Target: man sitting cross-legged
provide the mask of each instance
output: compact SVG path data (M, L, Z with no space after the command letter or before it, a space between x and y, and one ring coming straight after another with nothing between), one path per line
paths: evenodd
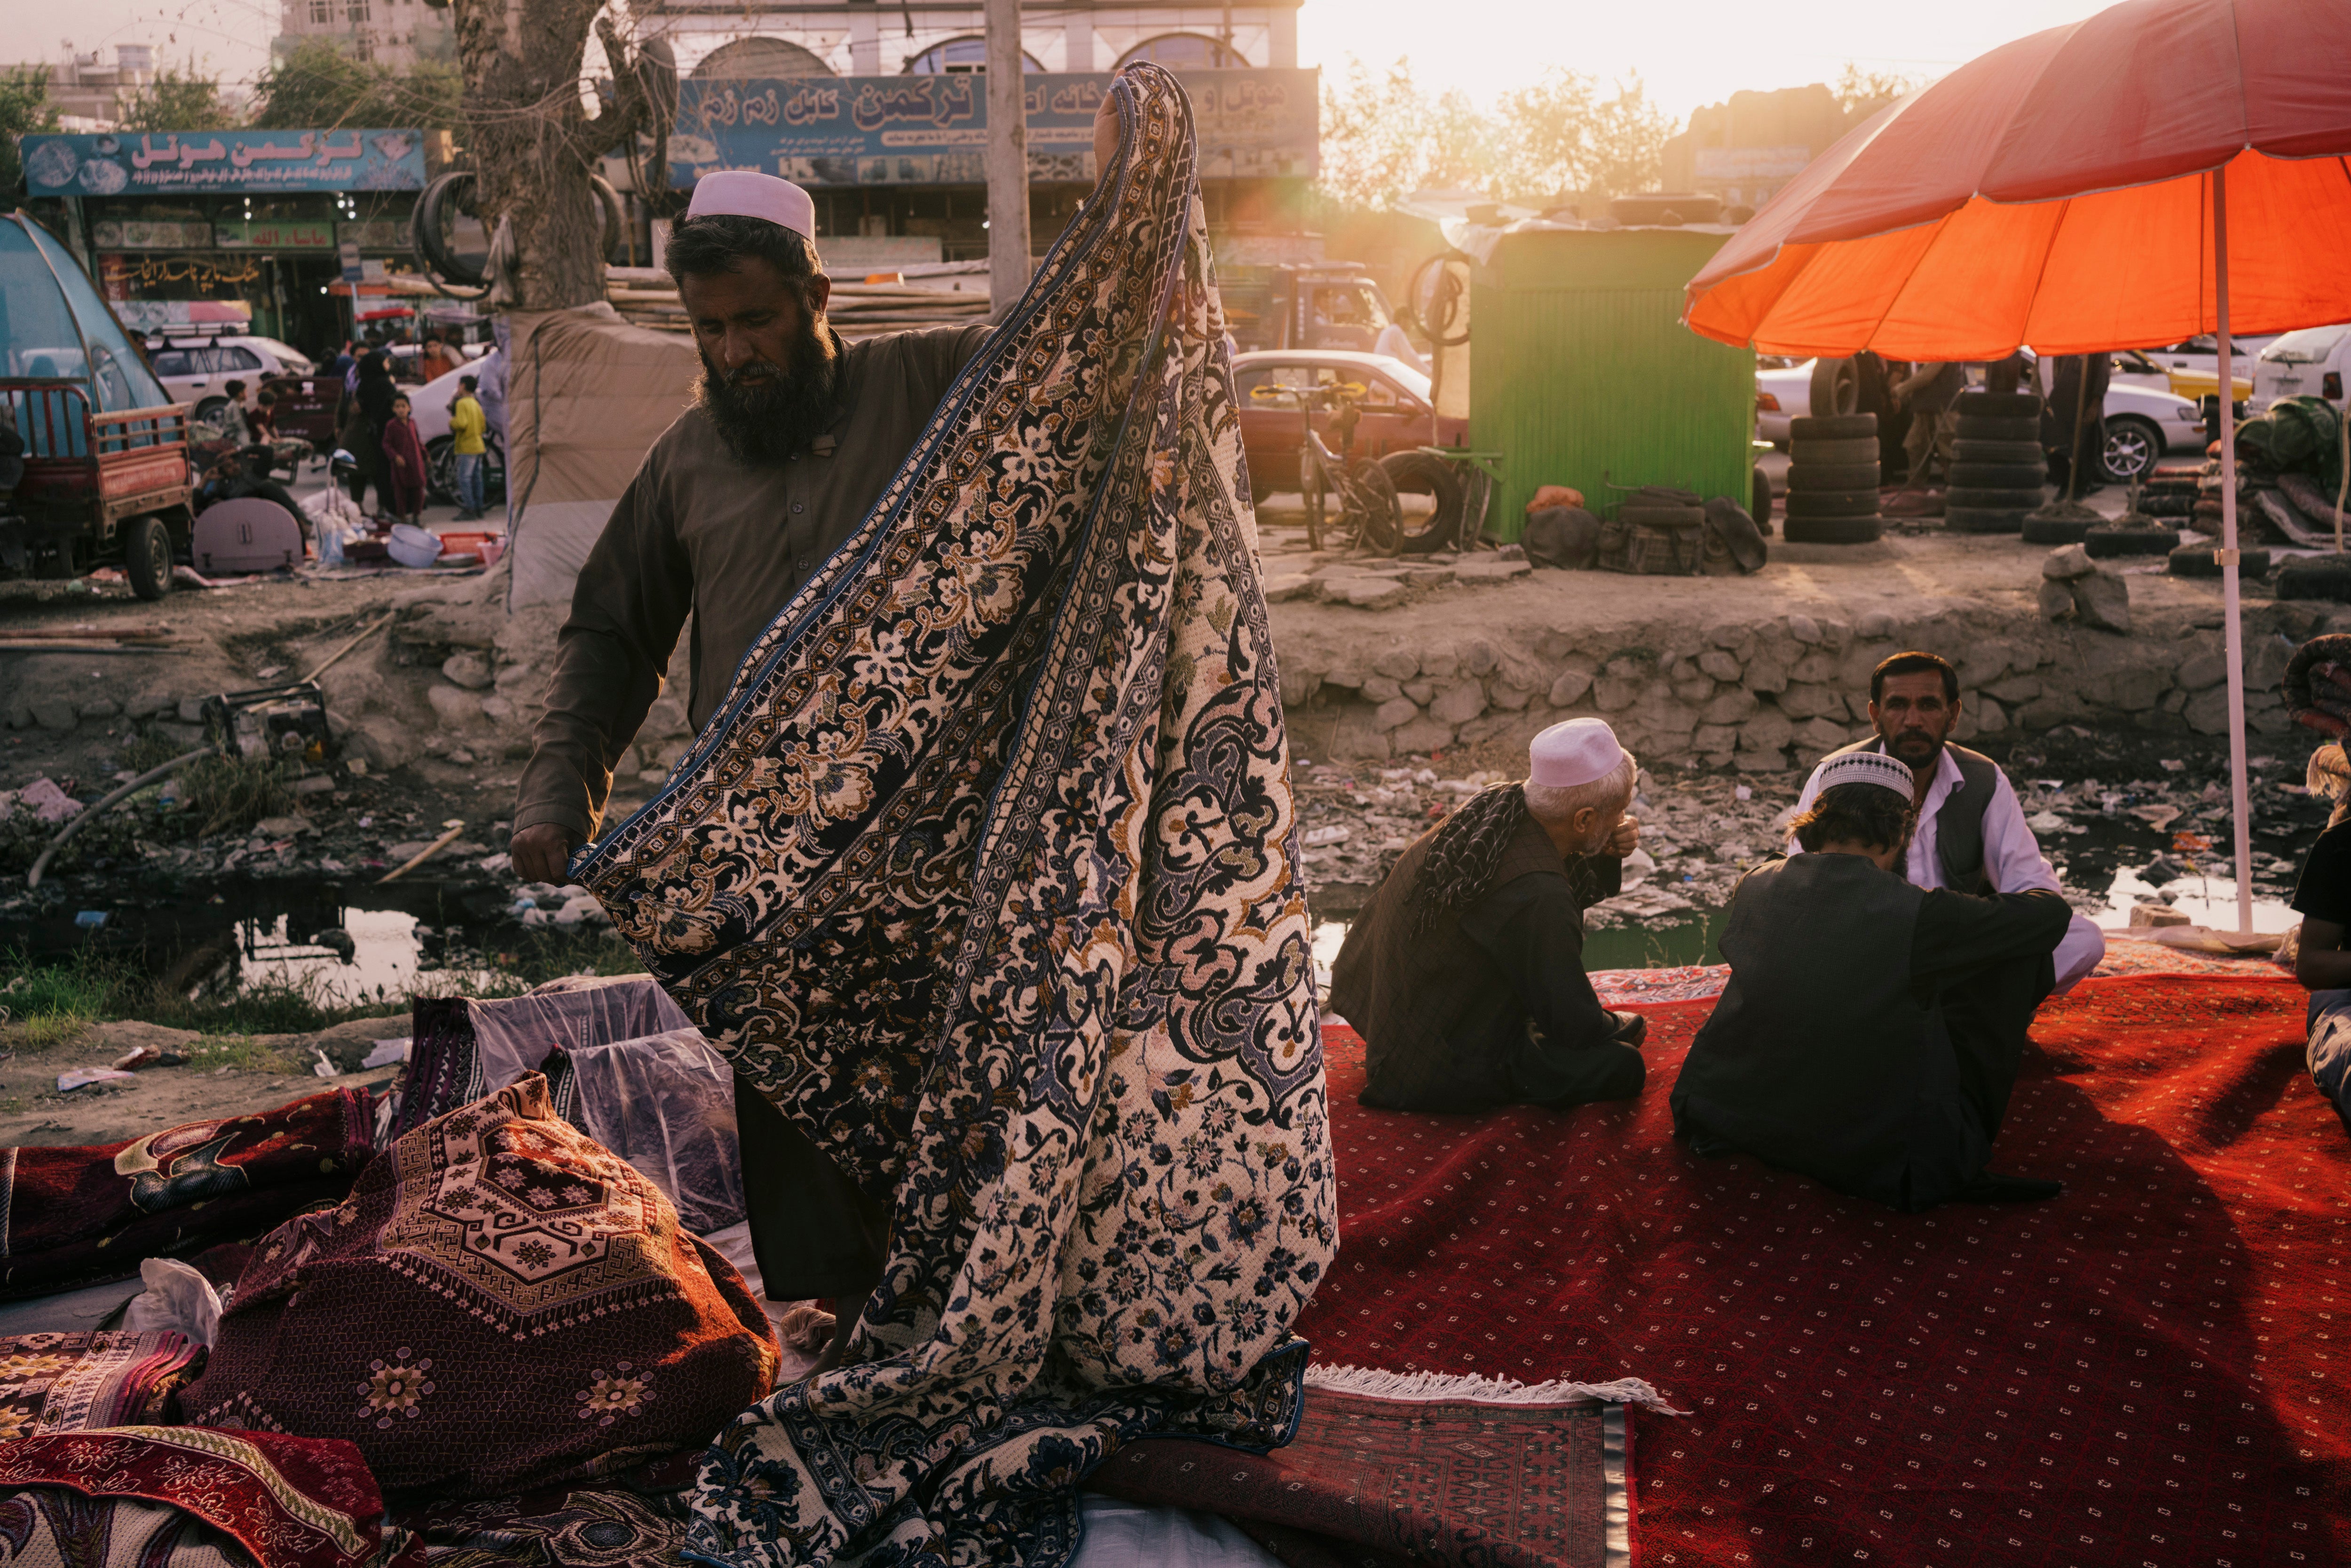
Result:
M1996 1176L1984 1169L2019 1070L2032 1014L2053 988L2052 954L2066 932L2070 913L2061 894L2041 889L1982 896L1918 887L1897 873L1915 819L1911 768L1894 758L1862 751L1823 764L1814 806L1794 824L1805 853L1756 868L1739 883L1719 945L1732 972L1717 1009L1697 1035L1670 1098L1677 1131L1701 1155L1743 1151L1851 1194L1911 1211L1950 1201L1999 1201L2055 1197L2059 1183Z
M1365 1036L1369 1071L1360 1103L1382 1109L1470 1112L1507 1103L1539 1103L1556 1109L1638 1094L1646 1071L1638 1050L1646 1020L1601 1007L1583 967L1583 907L1620 890L1622 859L1637 846L1637 822L1627 816L1637 768L1604 721L1585 717L1550 727L1532 741L1529 779L1484 790L1405 851L1355 923L1334 967L1331 1004Z

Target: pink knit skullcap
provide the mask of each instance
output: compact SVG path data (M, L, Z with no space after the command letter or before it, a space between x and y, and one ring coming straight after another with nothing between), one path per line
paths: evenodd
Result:
M1581 717L1552 725L1536 735L1530 746L1530 780L1539 785L1571 789L1610 777L1623 764L1625 753L1608 723L1596 717Z

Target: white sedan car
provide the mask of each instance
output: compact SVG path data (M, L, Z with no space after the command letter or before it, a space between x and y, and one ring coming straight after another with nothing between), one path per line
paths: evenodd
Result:
M281 340L257 336L175 337L168 333L149 342L150 360L156 375L175 402L198 405L222 395L228 380L243 381L248 401L259 391L263 379L279 374L309 375L316 371L311 360Z

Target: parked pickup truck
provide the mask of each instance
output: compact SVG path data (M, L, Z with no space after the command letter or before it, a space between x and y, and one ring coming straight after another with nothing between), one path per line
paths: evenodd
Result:
M0 423L9 427L21 452L22 471L0 496L0 575L77 576L100 564L120 563L141 598L159 599L171 588L174 561L190 548L193 523L186 409L174 405L113 314L64 247L23 213L0 216Z

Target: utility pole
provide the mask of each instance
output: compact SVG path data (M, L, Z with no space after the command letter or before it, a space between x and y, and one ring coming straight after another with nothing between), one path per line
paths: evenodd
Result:
M1026 155L1024 59L1020 32L1019 0L986 0L986 86L988 137L987 157L991 309L999 319L1027 289L1030 269L1029 172Z

